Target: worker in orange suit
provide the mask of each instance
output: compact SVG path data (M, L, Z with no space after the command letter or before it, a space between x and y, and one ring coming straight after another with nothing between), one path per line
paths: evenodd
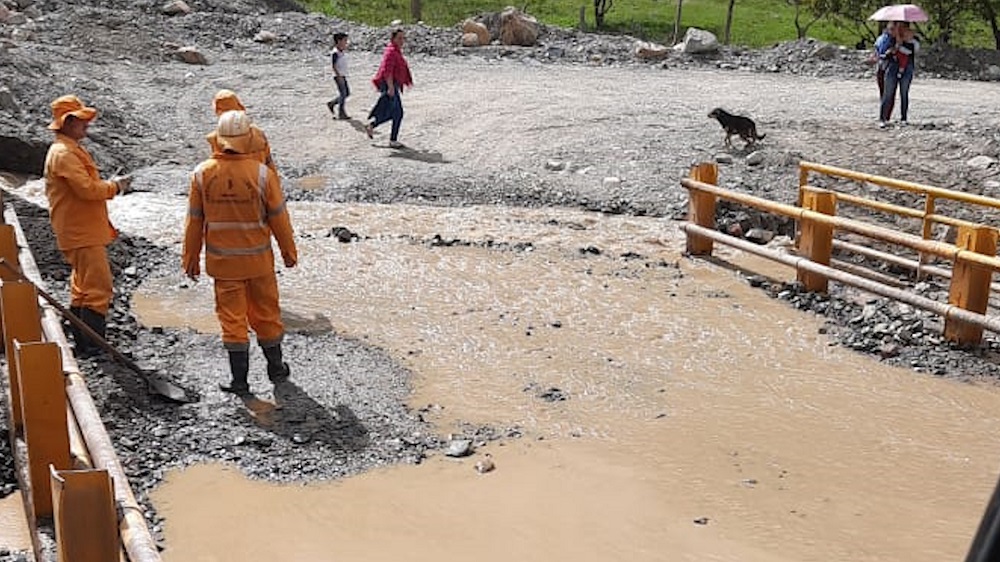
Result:
M277 175L277 169L272 157L270 145L264 132L255 125L251 124L251 134L253 138L250 143L250 153L255 159L271 168ZM235 92L227 89L221 89L213 96L213 108L217 118L227 111L247 111ZM218 143L216 139L216 131L212 131L206 137L214 155L219 150Z
M191 183L182 262L186 274L195 281L199 277L201 252L204 245L206 273L214 278L216 311L222 330L222 341L228 352L232 381L219 389L242 396L248 395L249 347L248 325L253 329L267 362L267 376L276 385L290 377L289 366L283 362L281 344L284 335L271 240L272 236L277 240L285 266L292 269L297 263L297 253L291 224L278 177L273 170L257 160L253 153L255 138L249 117L242 111L227 111L220 116L215 136L219 150L195 169Z
M55 132L55 139L48 151L44 167L44 174L51 224L59 248L72 269L70 284L71 295L70 310L102 337L106 337L106 318L113 295L113 280L106 248L118 234L108 218L107 200L130 191L131 177L125 176L102 180L92 156L80 143L87 135L89 125L97 117L97 109L87 106L75 95L65 95L54 100L51 105L53 120L47 127ZM86 356L100 349L75 326L71 329L78 354Z

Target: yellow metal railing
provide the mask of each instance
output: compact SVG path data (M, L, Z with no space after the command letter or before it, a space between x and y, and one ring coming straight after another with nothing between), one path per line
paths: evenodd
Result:
M860 196L836 191L837 201L880 212L921 220L921 235L924 240L932 239L934 224L942 224L957 228L983 226L988 228L992 227L938 213L938 200L946 200L991 209L1000 210L1000 200L985 196L973 194L872 174L802 160L799 164L799 191L798 202L801 207L804 190L809 188L810 173L814 173L879 186L923 196L924 200L922 210L874 200ZM926 266L929 256L920 251L918 260L914 268L919 279L926 273L950 277L950 273L945 270Z
M958 344L980 343L983 329L1000 332L1000 320L985 316L993 271L1000 271L1000 260L996 256L998 229L970 223L960 226L956 244L937 241L836 215L838 193L806 186L800 190L800 206L788 205L719 187L717 165L709 163L694 167L689 178L681 179L681 185L690 191L688 223L682 227L687 234L687 252L692 255L710 255L715 241L749 250L797 269L799 281L810 291L826 291L830 278L945 316L945 337ZM834 237L836 231L849 232L878 241L904 247L953 263L948 305L830 267ZM798 247L800 257L790 257L765 249L750 247L743 241L715 231L716 202L719 198L797 220L800 227ZM1000 201L990 200L999 208ZM971 199L985 199L974 195Z

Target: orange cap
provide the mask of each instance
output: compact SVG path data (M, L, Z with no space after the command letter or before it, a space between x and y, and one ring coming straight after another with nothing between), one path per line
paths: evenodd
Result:
M58 98L51 103L53 118L52 122L47 127L52 130L59 130L62 128L66 118L71 115L79 119L90 121L94 119L97 115L97 109L85 106L81 100L75 95L65 95Z
M213 105L216 116L220 116L227 111L245 111L245 107L241 102L236 93L227 89L222 89L217 92L213 99Z

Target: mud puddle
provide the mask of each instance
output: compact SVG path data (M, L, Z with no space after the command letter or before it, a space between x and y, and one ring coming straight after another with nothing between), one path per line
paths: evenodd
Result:
M461 421L521 428L525 438L488 446L463 462L433 458L422 466L389 468L338 483L283 488L245 480L222 466L207 466L173 474L153 497L166 520L167 560L220 560L269 553L314 560L389 560L415 552L439 559L528 560L943 560L963 557L995 480L1000 394L996 388L951 382L885 366L835 346L818 334L819 322L761 294L724 267L679 257L683 244L674 224L661 220L548 210L292 205L304 267L280 274L286 311L387 350L415 373L411 407L425 408L444 433ZM186 325L215 330L209 281L185 288L180 276L149 281L135 296L135 309L146 325ZM327 235L333 226L347 227L360 238L346 245ZM488 451L497 470L481 476L472 467ZM719 254L740 261L739 253L719 249Z

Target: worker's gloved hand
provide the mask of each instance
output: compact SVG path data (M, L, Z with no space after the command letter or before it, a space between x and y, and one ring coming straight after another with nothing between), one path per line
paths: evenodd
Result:
M116 185L118 191L117 195L123 195L129 193L131 190L131 186L133 179L131 175L127 175L123 176L114 176L109 180Z
M297 261L296 258L289 256L283 256L283 258L284 264L286 268L293 268L297 265Z

